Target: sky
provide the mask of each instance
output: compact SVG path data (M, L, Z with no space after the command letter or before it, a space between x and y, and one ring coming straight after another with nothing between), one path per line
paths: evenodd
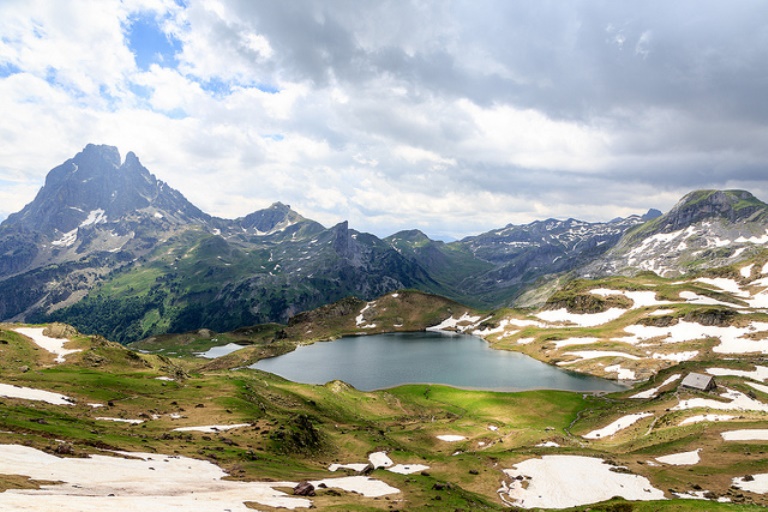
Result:
M32 201L49 171L93 142L136 153L145 167L209 214L235 219L279 201L328 227L347 219L353 228L383 236L414 227L437 239L457 239L504 226L551 218L604 221L657 208L666 212L686 193L701 188L744 188L768 202L768 9L762 0L647 0L565 1L469 0L317 0L0 0L0 220Z

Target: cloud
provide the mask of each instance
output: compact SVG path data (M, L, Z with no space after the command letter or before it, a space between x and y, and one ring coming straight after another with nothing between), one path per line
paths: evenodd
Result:
M354 228L382 235L413 226L432 234L457 238L506 225L550 217L573 217L597 221L656 208L666 209L692 188L745 187L768 200L768 104L763 99L768 81L763 69L768 56L768 13L758 0L726 5L714 1L588 2L359 2L351 0L257 3L246 0L47 1L0 2L0 130L0 179L6 185L2 216L30 202L46 171L75 154L88 142L112 144L137 154L148 168L210 214L233 218L280 200L328 226L348 218Z

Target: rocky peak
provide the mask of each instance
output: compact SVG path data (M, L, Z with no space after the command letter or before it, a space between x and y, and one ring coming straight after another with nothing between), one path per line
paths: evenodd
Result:
M749 218L756 214L768 212L768 206L756 198L749 192L742 190L699 190L690 193L683 197L665 216L661 217L655 231L660 232L673 232L684 228L708 218L722 218L735 222Z
M660 210L652 208L651 208L641 217L643 221L653 220L654 219L662 216L663 214Z
M234 222L242 228L248 230L254 230L259 234L266 234L274 232L296 223L305 219L301 215L291 209L291 207L280 202L275 202L270 207L252 213L243 218L238 219Z
M125 162L121 164L119 151L113 146L88 144L80 153L51 170L35 199L19 212L8 217L2 226L39 232L49 237L56 237L87 225L114 221L151 206L171 213L173 218L184 222L207 217L180 194L156 179L141 163L134 153L127 153Z

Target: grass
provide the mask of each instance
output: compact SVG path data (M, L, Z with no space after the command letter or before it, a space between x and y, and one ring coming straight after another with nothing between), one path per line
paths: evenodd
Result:
M398 463L421 463L431 467L423 474L405 476L379 470L370 475L402 490L402 495L378 500L324 492L314 502L320 510L503 510L495 492L502 478L501 470L523 460L549 453L577 454L611 459L650 479L657 488L687 490L696 484L726 496L732 477L765 472L766 443L722 443L720 432L735 425L708 423L679 427L680 419L693 413L668 411L679 399L673 391L653 400L627 400L628 392L600 397L560 391L529 391L517 393L471 391L433 385L411 385L375 392L362 392L338 381L322 385L297 384L258 370L232 370L242 358L258 357L276 344L288 350L291 344L273 341L279 330L306 329L310 324L301 321L294 325L256 327L223 334L203 332L145 342L144 348L167 349L175 342L183 358L138 353L95 337L76 336L71 343L84 351L67 356L67 363L55 365L51 356L8 328L0 328L0 371L5 382L59 392L77 399L74 406L57 406L21 400L0 399L0 443L22 443L52 452L61 439L72 445L76 454L96 453L102 448L167 453L207 459L228 470L234 479L294 481L329 477L326 467L331 463L365 462L370 452L384 450ZM422 306L421 314L461 314L454 305L408 292L378 300L371 321L385 318L415 322L419 315L408 316L406 300ZM646 503L613 500L588 507L592 510L756 510L746 505L680 500ZM651 410L658 419L647 418L610 439L589 442L579 435L604 426L624 414ZM220 344L251 339L253 345L224 358L225 364L189 357L215 340ZM650 466L645 462L661 455L691 450L702 447L702 463L694 467ZM603 335L620 332L623 322L599 328L554 330L547 334L537 328L525 331L550 340L579 335ZM326 332L336 334L351 326L364 303L353 302L346 313L334 317L326 310ZM246 423L250 426L215 434L173 432L179 426ZM20 475L0 476L0 489L37 486ZM764 426L764 415L743 412L737 428ZM97 416L145 420L140 426L98 420ZM688 362L674 372L702 370L709 362ZM457 443L440 442L436 435L457 434L467 438ZM545 441L556 441L560 449L535 447ZM661 383L674 370L666 370L649 386ZM730 362L729 366L751 370L749 362ZM723 379L729 386L740 387L742 378ZM767 504L760 495L745 495L758 503ZM105 406L95 410L87 403L101 403ZM162 376L175 376L175 381L157 380Z

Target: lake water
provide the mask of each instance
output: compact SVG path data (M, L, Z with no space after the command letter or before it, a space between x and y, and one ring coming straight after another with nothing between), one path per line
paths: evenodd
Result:
M321 384L337 379L346 382L363 391L382 389L410 383L444 384L459 388L504 391L517 391L531 389L552 389L589 392L600 391L611 392L627 389L612 381L574 373L541 362L519 353L491 349L485 341L472 336L446 334L431 332L418 332L346 337L330 342L322 342L299 347L294 351L280 356L259 361L250 367L279 375L292 381L310 384Z
M243 345L239 345L234 343L230 343L230 344L213 347L205 352L195 354L199 357L213 359L227 355L244 347Z

